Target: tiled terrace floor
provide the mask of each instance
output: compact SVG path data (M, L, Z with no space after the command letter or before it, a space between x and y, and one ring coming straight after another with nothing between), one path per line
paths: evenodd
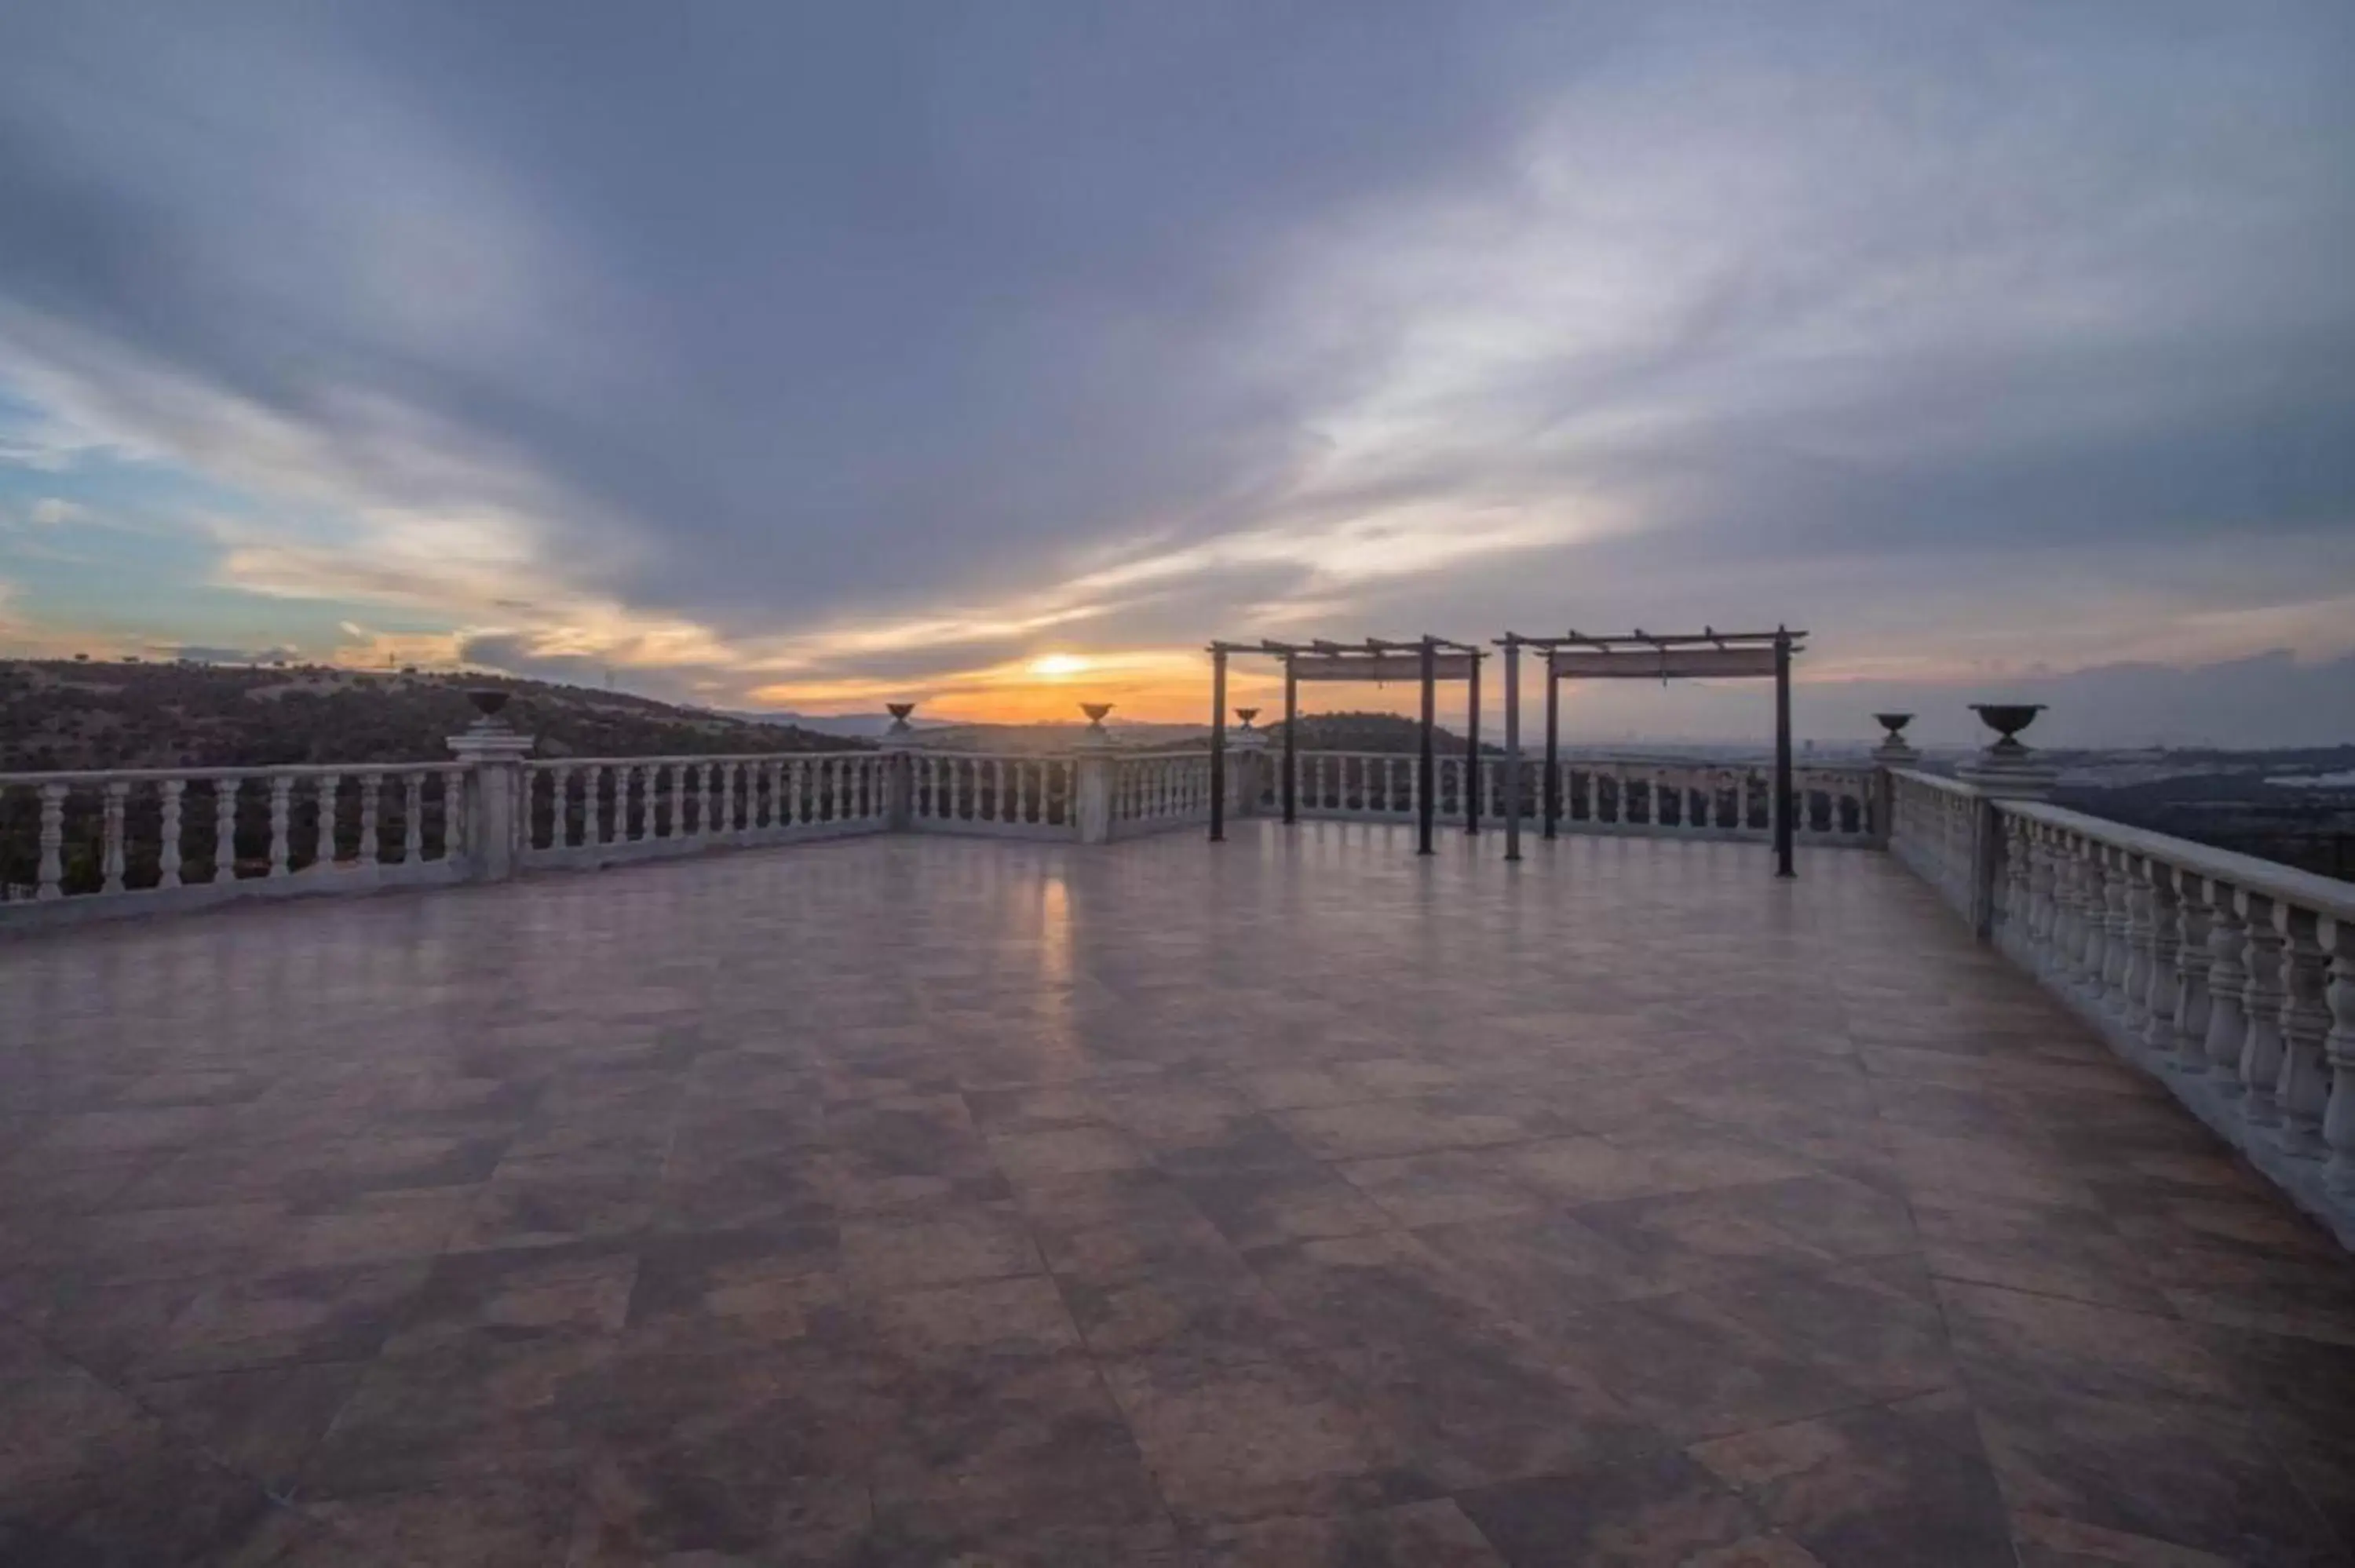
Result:
M1394 829L1250 829L1217 853L1189 835L1098 851L897 837L378 900L257 908L0 947L0 1563L550 1564L845 1563L1890 1565L2346 1562L2355 1533L2355 1275L2346 1258L1877 853L1825 851L1776 885L1758 847L1568 840L1509 869L1491 839L1417 863Z

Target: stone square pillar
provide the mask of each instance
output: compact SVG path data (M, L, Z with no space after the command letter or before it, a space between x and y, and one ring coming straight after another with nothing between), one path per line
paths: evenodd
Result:
M2018 731L2028 727L2043 705L1971 705L1999 738L1955 773L1957 778L1977 792L1974 819L1970 916L1975 934L1983 940L1991 939L2000 902L1998 891L2006 879L2005 845L1997 808L1998 801L2047 800L2057 780L2057 772L2015 737Z
M1227 808L1230 817L1243 818L1258 816L1268 782L1269 745L1266 733L1252 726L1258 709L1237 709L1241 725L1229 735L1227 742L1228 779Z
M880 740L880 748L884 753L887 827L890 832L907 832L911 828L913 805L912 751L917 744L917 735L908 721L916 705L912 702L886 705L894 721Z
M509 696L503 689L483 689L467 694L481 715L464 733L445 738L453 755L467 766L464 791L464 828L468 880L498 882L512 876L519 862L527 823L523 806L526 776L522 764L532 749L535 736L518 734L497 716Z
M1109 704L1082 704L1082 710L1092 721L1076 744L1074 762L1074 821L1080 843L1099 844L1110 842L1112 832L1114 756L1114 743L1102 723L1112 708Z

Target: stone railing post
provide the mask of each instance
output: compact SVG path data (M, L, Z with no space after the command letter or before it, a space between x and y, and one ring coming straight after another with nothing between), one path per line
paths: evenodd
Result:
M1258 709L1239 709L1242 724L1227 736L1226 750L1229 772L1225 806L1231 818L1245 818L1259 815L1261 799L1270 781L1268 774L1269 750L1267 734L1252 726Z
M466 767L464 817L467 828L467 875L471 881L500 881L512 876L519 861L527 825L523 805L526 777L522 763L531 751L535 737L518 734L496 716L506 705L508 693L485 688L467 694L481 715L465 732L446 738L453 752Z
M880 741L883 758L886 830L896 832L910 831L912 822L914 756L917 736L908 720L915 706L912 702L886 705L893 722Z
M1112 836L1115 760L1114 740L1102 725L1111 705L1089 704L1082 706L1092 722L1077 742L1074 758L1074 823L1079 842L1085 844L1109 843Z
M1894 838L1894 781L1892 770L1918 767L1923 755L1905 741L1902 732L1913 717L1913 714L1874 714L1874 720L1882 726L1886 733L1870 755L1874 767L1870 800L1871 835L1881 848L1887 849Z
M2012 717L2018 709L1998 708L1982 712L1991 727L1998 728L2000 738L1957 772L1957 778L1977 792L1971 805L1968 915L1974 933L1982 941L1991 940L2009 872L2005 857L2009 849L1997 803L2007 800L2041 800L2051 796L2057 774L2014 737L2014 731L2026 727L2028 717ZM2006 715L2005 723L1989 714Z

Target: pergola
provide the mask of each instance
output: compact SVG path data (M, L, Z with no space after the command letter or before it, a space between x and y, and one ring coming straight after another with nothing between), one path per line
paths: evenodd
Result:
M1639 630L1624 636L1591 637L1573 631L1559 637L1534 637L1508 632L1497 641L1505 652L1505 695L1507 735L1507 859L1519 860L1520 760L1518 673L1521 648L1541 651L1546 663L1545 725L1541 829L1544 838L1554 838L1559 816L1559 685L1572 679L1773 678L1775 683L1775 754L1772 811L1777 876L1793 876L1794 799L1790 711L1790 662L1806 633L1779 627L1772 632L1720 633L1706 626L1699 634L1652 635Z
M1431 854L1437 790L1433 731L1438 682L1458 680L1468 682L1466 748L1469 766L1464 795L1466 832L1477 832L1480 669L1487 652L1476 645L1426 634L1412 641L1369 639L1360 643L1261 641L1254 643L1213 641L1209 646L1213 668L1210 840L1222 842L1225 812L1226 694L1227 660L1233 653L1278 658L1284 671L1284 734L1281 785L1284 822L1296 821L1297 686L1302 682L1382 682L1416 680L1421 685L1420 737L1417 778L1419 854Z

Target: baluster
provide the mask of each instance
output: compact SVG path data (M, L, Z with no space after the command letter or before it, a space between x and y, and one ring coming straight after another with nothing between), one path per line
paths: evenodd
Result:
M2210 1012L2209 970L2212 960L2210 947L2210 913L2205 878L2179 868L2174 872L2177 932L2174 984L2170 1010L2176 1042L2175 1069L2188 1073L2206 1072L2206 1039Z
M684 834L684 796L685 783L683 765L673 762L656 765L657 786L665 800L662 838L677 838Z
M120 893L124 891L125 852L125 815L129 785L127 780L111 780L104 784L102 793L102 893Z
M617 841L625 842L653 837L655 807L652 788L652 769L643 765L632 765L622 768L617 786L615 836ZM631 831L633 803L637 810L638 826L635 834Z
M2002 856L2001 874L1995 889L1996 906L1992 912L1998 946L2019 959L2026 953L2030 918L2028 885L2030 872L2029 825L2023 818L1998 812L1995 823ZM1828 797L1832 830L1838 829L1838 799L1836 792Z
M442 806L443 810L442 858L448 860L464 853L465 842L464 808L466 776L465 768L454 767L442 770Z
M39 853L36 901L54 900L62 896L63 811L68 787L58 782L39 785Z
M2070 992L2084 989L2084 943L2091 933L2089 893L2094 868L2084 839L2063 829L2053 829L2053 898L2058 906L2052 915L2059 938L2053 955L2053 979Z
M2330 958L2326 999L2331 1020L2324 1048L2330 1071L2329 1093L2322 1132L2328 1150L2328 1183L2332 1192L2343 1195L2355 1194L2355 920L2333 916L2324 917L2318 935Z
M2152 964L2152 941L2155 925L2152 917L2150 872L2147 856L2121 851L2118 858L2125 884L2121 898L2126 921L2125 938L2126 952L2124 963L2117 966L2119 981L2118 1010L2129 1036L2140 1040L2149 1025L2147 1001Z
M2173 1004L2179 982L2179 942L2178 910L2172 867L2154 858L2145 859L2145 901L2146 939L2148 954L2144 1002L2144 1042L2157 1054L2161 1065L2174 1056L2178 1044Z
M289 841L288 834L293 781L292 776L278 774L269 778L270 807L270 855L268 876L274 879L287 875L289 869Z
M732 833L736 828L738 764L724 762L717 766L716 818L719 832Z
M2085 996L2098 1003L2102 996L2107 939L2107 874L2105 847L2081 837L2079 841L2082 910L2082 936L2078 986Z
M423 856L423 826L424 777L422 770L412 770L404 775L404 831L401 863L412 865L421 863Z
M2222 881L2209 880L2206 902L2210 916L2209 968L2210 1019L2206 1040L2207 1068L2215 1089L2226 1098L2241 1095L2240 1061L2246 1031L2243 1002L2250 973L2243 961L2247 940L2236 890Z
M2099 1004L2106 1014L2123 1020L2127 1016L2126 980L2133 962L2131 902L2134 878L2126 852L2110 845L2102 849L2104 877L2103 967L2100 975Z
M370 770L360 775L361 809L358 852L358 859L364 865L374 866L381 861L381 851L379 820L380 774Z
M797 757L787 763L788 785L788 825L804 825L809 820L805 798L806 783L806 763Z
M703 765L700 831L703 836L713 836L721 831L720 809L723 767L716 762Z
M2025 850L2028 859L2028 911L2026 938L2021 956L2032 973L2050 974L2053 953L2056 901L2053 874L2054 868L2048 832L2041 824L2030 821L2025 822Z
M2275 1095L2282 1119L2281 1143L2286 1151L2303 1158L2318 1158L2326 1152L2322 1124L2329 1096L2329 1068L2326 1042L2333 1021L2326 994L2329 955L2321 944L2317 913L2285 904L2279 921L2286 941L2282 969L2285 993L2278 1019L2284 1054Z
M587 846L600 846L605 842L603 792L610 769L601 764L591 764L584 770L583 807L583 841Z
M2276 1095L2283 1057L2280 1017L2285 993L2282 982L2283 939L2276 927L2277 912L2274 899L2265 895L2244 889L2241 895L2241 912L2245 925L2245 980L2243 994L2244 1033L2240 1062L2243 1118L2254 1126L2276 1126L2281 1119Z
M336 827L336 810L341 775L328 772L316 778L314 789L314 801L317 814L314 854L314 869L332 871L337 861Z
M240 782L236 778L220 778L214 781L216 843L214 882L224 883L234 880L236 864L235 824Z
M181 847L184 780L171 778L161 785L161 845L159 853L159 888L175 888L183 885Z
M544 770L549 784L550 803L550 822L548 848L560 850L570 845L569 799L572 768L559 763Z

